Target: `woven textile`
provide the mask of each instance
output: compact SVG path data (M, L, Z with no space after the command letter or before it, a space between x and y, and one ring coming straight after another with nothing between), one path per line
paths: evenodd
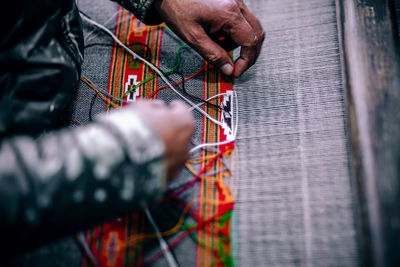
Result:
M359 251L357 241L357 226L353 210L354 203L351 187L351 174L349 170L349 147L346 129L346 118L334 0L248 0L247 4L260 20L266 33L266 40L258 62L241 78L235 81L234 89L238 92L240 122L234 155L233 188L236 202L231 223L232 254L236 266L355 266L359 264ZM109 46L91 46L86 49L83 74L100 88L108 91L113 48ZM90 1L80 0L78 7L93 18L115 31L117 18L113 15L118 11L117 5L107 0ZM176 37L164 31L157 61L164 71L175 65L177 48L182 44ZM96 94L82 83L77 91L71 117L82 123L88 122L91 99ZM181 266L194 266L197 253L193 240L185 238L173 251ZM182 54L181 72L186 78L202 67L204 61L189 49L183 48ZM86 45L97 43L114 43L111 39L92 27L84 24ZM205 96L204 86L205 72L184 83L189 92L200 97ZM59 255L67 255L76 249L64 249L47 258L48 266L57 265ZM92 108L92 114L106 111L106 104L97 97ZM152 207L152 214L157 222L167 221L165 226L172 224L162 212ZM170 186L175 189L185 184L189 174L187 170ZM152 255L160 251L157 241L153 240L146 253ZM201 122L198 126L193 142L197 144L203 141ZM158 92L158 98L169 100L176 97L168 90ZM147 218L141 213L131 220L140 223ZM187 192L189 196L199 191L199 183ZM165 259L161 258L152 265L167 266ZM169 77L176 82L181 79L177 73ZM202 116L195 112L196 121L201 121ZM29 261L34 265L34 252ZM155 90L148 84L145 90ZM164 85L158 80L159 86Z
M265 1L253 0L246 3L261 21L266 34L266 40L257 64L240 79L235 82L234 88L238 93L240 121L236 146L238 155L235 159L235 177L239 183L234 190L237 194L232 224L233 254L237 266L294 266L298 265L315 266L353 266L359 263L359 248L357 242L357 226L353 209L355 203L352 195L349 156L349 147L346 129L346 118L337 28L335 2L330 0L285 1L275 0ZM161 52L160 60L167 62L173 55ZM173 41L169 40L167 46L172 46Z
M160 231L171 250L171 254L181 266L230 266L234 263L231 254L230 231L231 212L234 204L231 191L232 143L221 146L196 152L180 176L169 185L169 193L164 201L149 208ZM234 99L232 79L221 74L212 66L208 64L178 39L164 25L151 27L145 25L120 7L116 17L115 32L118 38L130 46L132 50L162 69L182 94L196 103L201 103L198 99L205 99L220 94L224 94L201 107L216 120L223 122L223 127L217 126L200 114L196 114L196 133L193 138L193 144L221 142L233 137L233 103ZM86 240L92 252L102 266L152 265L165 265L164 253L160 249L158 237L148 215L143 210L95 228L86 233ZM108 93L118 98L133 102L140 98L159 98L168 102L179 97L169 88L142 62L129 55L123 48L115 46L112 50L109 74ZM108 99L106 109L109 110L121 105L120 101L112 101ZM87 47L104 46L103 43L88 42ZM83 266L88 266L89 259L83 259ZM178 252L183 250L187 253Z
M346 129L346 118L337 29L335 1L327 0L254 0L246 2L260 19L266 34L266 40L258 63L240 79L235 82L235 89L238 93L240 121L237 144L239 155L235 163L239 170L239 185L233 222L234 255L238 266L356 266L359 261L355 215L353 211L354 204L349 167L349 147Z

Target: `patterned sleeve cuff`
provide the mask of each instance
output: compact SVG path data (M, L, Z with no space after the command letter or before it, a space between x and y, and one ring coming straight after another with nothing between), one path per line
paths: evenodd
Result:
M136 18L148 25L155 25L159 24L163 21L154 7L153 3L158 0L112 0L119 3L134 14Z
M97 120L103 124L112 127L114 132L117 132L121 139L121 143L126 145L125 150L130 161L136 167L134 184L125 186L124 191L121 196L125 201L129 202L134 196L143 195L143 198L139 198L142 203L137 203L141 206L147 205L149 196L154 200L160 199L164 192L166 184L166 174L164 158L164 146L162 142L150 127L144 122L142 118L133 111L124 108L124 111L117 111L99 116ZM134 189L129 191L129 188Z

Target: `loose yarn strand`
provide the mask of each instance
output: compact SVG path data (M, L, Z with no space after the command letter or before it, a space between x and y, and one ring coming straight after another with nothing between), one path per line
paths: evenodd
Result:
M223 124L217 120L213 118L208 114L204 111L198 107L191 101L181 94L178 90L173 87L169 81L159 69L151 63L145 59L134 52L129 48L122 42L108 29L102 25L91 19L82 14L82 18L88 22L89 23L96 26L112 37L115 41L129 53L133 56L134 59L138 59L143 62L147 65L158 74L163 81L179 96L184 100L190 105L194 107L195 107L195 109L201 113L214 123L220 126L223 126Z
M170 267L177 267L179 266L172 254L168 248L168 244L167 243L164 239L160 233L162 233L161 232L155 221L152 216L148 208L145 209L146 216L147 216L155 231L157 235L157 238L160 244L161 250L165 256L166 259L169 266Z

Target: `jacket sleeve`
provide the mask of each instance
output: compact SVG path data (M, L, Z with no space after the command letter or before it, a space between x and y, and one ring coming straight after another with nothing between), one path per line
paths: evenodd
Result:
M0 247L0 254L4 253L8 255L77 231L94 224L120 216L160 199L165 189L165 169L163 157L164 146L155 134L133 110L125 110L100 116L95 122L86 126L51 132L35 140L29 137L15 137L1 141L0 146L0 234L2 241Z
M158 0L111 0L117 2L125 8L134 14L137 19L148 25L155 25L159 24L163 21L154 7L154 2Z

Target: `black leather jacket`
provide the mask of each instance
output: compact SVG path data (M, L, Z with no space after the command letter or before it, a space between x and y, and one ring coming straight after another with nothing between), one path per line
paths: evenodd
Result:
M113 114L105 115L91 124L73 129L59 129L57 119L67 106L79 79L83 55L83 42L81 22L74 0L58 0L17 1L7 0L2 5L0 13L5 22L0 25L0 231L0 258L22 251L111 218L134 210L160 198L164 190L165 178L162 143L143 119L132 111L118 111ZM150 16L152 0L129 0L121 2L141 19L156 22L158 18ZM116 121L130 121L122 125Z

